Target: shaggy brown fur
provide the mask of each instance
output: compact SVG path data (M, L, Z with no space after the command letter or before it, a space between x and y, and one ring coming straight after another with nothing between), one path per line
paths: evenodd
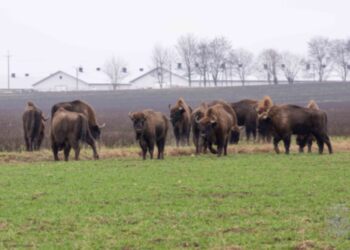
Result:
M233 118L231 114L227 112L225 108L222 104L218 103L208 108L203 118L199 120L199 124L201 133L207 142L208 146L212 153L216 153L212 148L212 143L217 145L217 155L221 157L222 153L227 156L227 148L231 133L232 129L234 126Z
M83 101L79 100L73 100L75 101L68 102L64 102L58 103L53 106L51 110L51 118L53 118L56 111L61 107L69 111L81 113L85 115L87 117L89 125L89 128L92 135L95 139L99 139L100 138L101 130L105 125L105 124L100 125L97 123L95 111L94 110L90 105Z
M260 123L258 118L258 126L257 124L259 137L258 141L266 142L270 143L272 139L272 129L268 124L268 123ZM258 115L258 116L263 113L265 112L273 106L273 102L270 96L264 96L263 99L259 100L257 105L256 108Z
M196 154L198 154L203 151L205 153L206 153L207 147L206 143L201 136L200 131L199 123L197 121L204 117L205 113L208 108L208 106L206 103L202 103L200 106L193 110L191 117L192 130L193 142L196 148Z
M187 143L185 144L189 145L189 140L191 128L191 112L192 112L191 108L190 108L182 97L180 97L174 106L169 105L170 115L170 119L173 126L173 129L176 141L176 145L179 146L180 142L181 140L183 144Z
M319 153L323 154L324 142L327 145L329 153L332 154L332 148L327 129L327 116L325 112L301 107L294 105L275 105L259 116L259 122L267 122L272 128L274 140L273 141L276 153L280 152L278 148L278 143L283 140L286 152L288 155L292 133L293 134L301 135L306 134L311 134L316 138L319 149Z
M58 151L63 149L64 153L65 161L68 161L71 148L73 148L75 152L75 160L79 160L80 146L80 142L85 142L92 147L93 151L93 156L95 160L99 158L96 148L96 144L94 139L90 132L88 120L84 114L76 112L72 112L65 109L62 107L57 109L52 119L51 130L51 144L54 158L57 162L59 160L58 155Z
M168 129L168 120L165 115L160 112L156 112L152 110L149 109L138 112L130 112L128 117L132 120L134 129L136 134L136 139L139 140L139 143L142 150L142 156L145 161L147 152L149 150L151 160L153 158L154 146L156 145L158 149L158 159L164 159L164 151L166 140L167 133Z
M24 112L22 116L24 135L25 142L27 151L39 150L42 142L44 138L45 122L47 120L43 115L41 110L35 106L33 102L28 102Z

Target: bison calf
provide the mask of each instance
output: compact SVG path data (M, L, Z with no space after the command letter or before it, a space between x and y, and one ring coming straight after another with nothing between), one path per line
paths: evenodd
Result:
M151 160L153 158L154 146L156 145L158 149L158 159L164 159L164 151L166 139L168 128L168 120L165 115L160 112L156 112L152 110L148 109L140 112L130 112L128 117L132 120L134 129L136 134L136 140L138 140L142 151L142 156L145 161L147 152L149 150Z
M51 127L51 144L54 158L57 162L59 160L58 155L58 151L64 149L64 157L66 161L68 161L71 148L73 148L75 152L75 160L79 160L80 146L80 142L85 142L92 147L94 160L99 158L96 148L96 143L90 131L89 126L88 118L84 114L75 112L68 111L61 107L57 110L52 118Z

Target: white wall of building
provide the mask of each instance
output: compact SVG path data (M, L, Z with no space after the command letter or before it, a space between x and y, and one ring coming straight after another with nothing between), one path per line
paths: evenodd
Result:
M79 80L78 83L78 89L77 87L77 83L76 79L62 72L54 74L43 80L37 84L33 85L33 89L37 91L64 91L89 90L89 86L86 83Z

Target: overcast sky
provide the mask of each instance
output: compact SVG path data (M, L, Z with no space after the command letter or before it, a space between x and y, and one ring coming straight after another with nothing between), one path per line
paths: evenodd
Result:
M12 71L20 75L27 72L36 76L44 76L59 69L72 71L74 66L81 65L88 71L104 64L105 60L112 55L123 58L128 64L131 71L141 67L151 67L150 57L153 45L173 46L180 35L191 33L199 37L210 38L217 36L224 36L231 40L233 48L243 47L257 54L263 49L271 47L281 50L289 50L301 54L306 53L307 42L311 37L319 35L335 38L350 38L350 1L346 0L201 0L110 0L45 0L0 0L0 88L5 87L7 67L4 55L10 50Z

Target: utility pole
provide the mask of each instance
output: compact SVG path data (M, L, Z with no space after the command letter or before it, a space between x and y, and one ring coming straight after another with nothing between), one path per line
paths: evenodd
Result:
M7 55L4 56L7 58L7 86L9 90L10 88L10 58L11 56L9 51L8 50Z

